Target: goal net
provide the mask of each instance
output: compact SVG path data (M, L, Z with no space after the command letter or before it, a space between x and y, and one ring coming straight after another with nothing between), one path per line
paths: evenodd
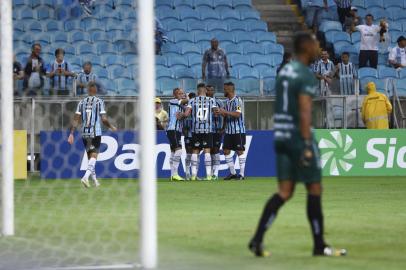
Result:
M2 235L0 239L0 269L132 269L139 266L151 268L156 266L155 183L155 164L150 164L153 156L142 148L147 149L155 155L154 86L153 3L140 3L122 0L90 1L62 0L42 1L16 1L6 0L1 2L1 44L2 54L1 67L1 120L0 150L3 161L0 169L2 177L1 216ZM90 87L95 87L100 100L88 111L77 105L91 94ZM82 123L75 130L72 145L68 141L76 114ZM83 142L82 132L100 136L99 147L97 141ZM99 152L93 171L89 171L92 164L86 151L86 142L89 152ZM108 129L101 117L105 108L105 117L117 130ZM97 128L86 130L88 121L101 124L101 131ZM89 186L80 181L88 172ZM84 121L78 112L90 113ZM142 9L144 15L142 23L138 18ZM140 80L139 72L147 74ZM83 102L94 102L91 98ZM11 51L11 37L14 45ZM7 21L12 21L12 28Z

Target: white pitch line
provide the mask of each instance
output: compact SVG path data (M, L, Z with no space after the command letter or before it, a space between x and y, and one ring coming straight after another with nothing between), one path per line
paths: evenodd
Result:
M124 269L130 269L141 268L141 265L137 264L119 264L115 265L110 265L90 266L82 266L62 267L51 267L36 269L37 270L105 270Z

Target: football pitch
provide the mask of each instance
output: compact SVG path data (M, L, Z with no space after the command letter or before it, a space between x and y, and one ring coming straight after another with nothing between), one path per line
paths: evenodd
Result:
M248 251L246 246L255 228L264 203L276 189L276 180L271 178L265 179L256 178L243 181L187 182L180 183L160 180L158 184L158 212L160 269L347 269L405 269L406 263L406 179L392 177L378 178L325 178L323 202L327 242L332 245L347 248L349 256L341 258L311 258L312 240L305 210L306 198L304 187L299 185L292 200L283 207L266 238L266 245L272 254L271 258L254 258ZM43 266L99 265L137 262L138 228L138 182L134 180L102 180L101 188L84 189L77 180L41 180L35 178L29 181L16 181L15 188L16 237L0 238L0 269L9 269L11 264L15 269Z

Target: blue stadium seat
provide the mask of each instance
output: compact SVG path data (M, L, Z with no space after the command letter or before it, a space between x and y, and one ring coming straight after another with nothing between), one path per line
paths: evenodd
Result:
M207 25L207 29L209 32L218 31L222 31L226 32L228 29L228 25L224 23L217 21L213 22L208 22Z
M42 26L43 25L39 22L33 22L31 23L27 26L25 30L31 32L31 33L36 32L36 33L41 32L43 31Z
M118 78L116 81L117 92L121 95L129 96L133 96L138 95L136 82L134 80L127 78Z
M105 67L105 66L101 58L95 54L90 54L83 57L81 55L82 59L82 63L89 61L92 63L92 66L96 67Z
M388 65L388 56L389 58L388 54L379 54L378 57L378 65Z
M174 10L171 8L164 7L159 9L158 10L158 18L161 20L165 19L172 18L179 20L180 18L179 13Z
M390 67L382 66L383 67L378 67L378 77L379 79L394 78L398 78L398 74L397 72L394 68Z
M214 10L210 8L202 7L197 9L200 14L200 19L203 20L210 20L208 19L220 20L220 14Z
M67 9L63 7L57 7L54 12L54 16L56 20L62 21L68 18L68 15L69 13Z
M371 77L378 78L377 70L373 68L365 67L364 68L360 68L358 71L358 77L361 79L367 77Z
M33 9L25 7L26 8L24 8L19 11L19 14L18 18L22 20L33 19L37 19L36 15L33 10Z
M94 67L93 66L93 71L99 78L106 79L110 76L108 76L108 71L104 68L102 68L98 66Z
M246 11L240 11L240 14L241 20L250 20L248 19L255 20L260 20L260 14L255 10L248 11L248 10Z
M395 22L390 22L390 26L389 30L390 32L393 31L397 31L402 32L402 24L398 22L393 21Z
M173 2L173 6L176 8L183 7L187 7L194 8L194 2L196 1L184 0L174 0Z
M33 8L37 8L43 6L53 7L55 4L53 0L31 0L31 7Z
M392 42L396 43L397 39L401 36L405 36L405 34L401 32L397 31L393 31L391 32L390 33L390 34Z
M374 17L375 20L379 20L391 17L391 14L381 7L373 7L368 10Z
M50 9L52 8L45 6L43 6L37 9L37 16L38 20L43 20L53 18L53 9Z
M200 15L198 11L189 7L180 7L176 9L178 12L181 20L183 21L189 19L194 19L198 20L200 19Z
M85 31L100 30L105 30L104 24L101 23L98 19L90 17L89 17L82 19L82 23L85 29Z
M268 55L251 55L251 62L252 66L256 68L261 69L265 67L270 67L274 66L273 59L274 58Z
M352 43L351 40L351 36L346 32L335 32L334 36L329 40L328 41L332 43L335 43L339 41L344 41L350 44Z
M82 66L83 62L82 63L82 59L81 57L73 56L74 57L70 57L68 60L69 63L73 65L73 64L75 65Z
M167 30L170 31L178 30L183 31L187 31L187 25L185 23L178 21L176 22L174 22L167 25Z
M63 31L63 27L62 22L60 22L53 20L47 20L46 23L46 31L49 32L58 32Z
M181 52L183 54L189 54L187 55L193 54L200 55L202 54L202 50L200 46L193 44L188 43L184 43L183 45L182 43Z
M72 43L80 42L83 41L90 42L91 40L90 36L88 32L78 31L73 31L72 30L70 39Z
M188 23L188 31L194 31L198 30L207 31L207 23L203 21L198 20L200 21L196 21L194 22Z
M49 46L47 45L51 44L51 39L49 35L45 33L40 33L42 34L35 35L34 37L36 41L37 42L39 42L43 47L45 46Z
M172 53L181 54L181 49L178 45L174 44L166 43L168 44L165 44L162 48L162 52L163 54L168 53Z
M198 0L200 1L195 1L194 7L195 6L197 8L206 7L214 9L212 8L214 8L214 4L213 0Z
M169 57L168 60L168 66L172 68L187 68L188 66L188 59L186 57L180 56L175 56L173 57Z
M258 20L259 21L254 21L249 23L248 25L249 31L262 31L266 32L268 31L268 27L266 23L264 21Z
M221 7L224 7L232 9L233 8L232 1L230 0L215 0L213 1L214 5L214 8L217 9Z
M240 19L240 13L238 11L231 9L227 10L222 11L224 12L220 12L220 16L222 20L232 20L239 21Z
M13 9L22 7L23 6L27 6L31 4L31 1L29 0L14 0L12 1Z
M109 53L113 54L117 54L117 50L116 50L115 46L107 42L99 42L97 45L97 51L99 55L101 55Z
M90 31L90 37L92 42L96 43L102 41L110 41L110 37L108 35L105 31L97 30L93 30L95 31Z
M196 74L193 72L194 71L188 68L184 68L186 69L179 69L175 70L175 78L178 79L196 79Z
M227 56L229 56L233 54L243 55L244 53L243 47L239 44L230 44L225 47L224 48Z
M276 44L276 38L275 34L271 32L261 33L257 32L256 36L256 40L257 42L265 45L266 44Z
M398 96L406 96L406 79L400 79L402 80L397 80L396 83L397 92Z
M251 0L233 0L232 3L233 1L233 6L234 8L238 8L245 7L252 8L252 5Z
M263 85L263 90L265 95L275 96L274 95L276 94L275 89L275 79L265 79Z
M100 65L102 65L107 67L112 66L117 66L126 67L127 65L124 57L120 55L111 54L107 54L105 55L101 55L101 57L97 56L94 56L94 58L102 59L100 61L99 59Z
M114 10L107 6L105 6L101 8L100 9L97 15L97 17L101 20L112 19L121 20L121 13L118 12ZM131 12L135 14L135 13L134 9L133 11ZM126 18L126 20L130 20L130 18ZM135 18L132 20L135 21ZM134 18L135 16L134 14Z
M18 21L13 21L13 27L14 35L18 34L22 34L25 30L25 27L24 22Z
M220 45L223 46L224 46L225 42L229 41L227 42L233 43L235 42L235 38L234 33L230 32L225 32L213 31L214 36L220 41Z
M109 73L109 78L116 80L116 79L121 78L131 79L132 77L130 70L122 66L117 66L117 65L115 66L108 66L106 67Z
M188 56L188 65L190 68L197 67L201 67L202 63L202 56L193 55L189 55L191 56Z
M368 0L366 1L365 2L365 6L364 6L365 8L370 9L373 7L379 7L383 8L384 6L383 2L385 1L381 0Z
M397 11L393 12L392 16L392 20L397 21L402 19L406 19L406 13L404 9L398 9Z
M250 57L246 55L233 55L229 60L231 65L234 69L238 67L246 66L250 67L251 65L250 61Z
M73 20L73 19L64 22L64 27L65 31L69 32L75 30L83 30L83 27L81 26L81 22L77 20ZM104 29L103 30L104 32Z
M255 33L249 32L236 32L235 38L235 42L237 43L241 42L246 41L254 43L256 43L256 37Z
M252 79L248 78L246 79L242 79L235 81L235 85L236 91L242 95L258 96L260 93L260 81L257 79Z
M161 94L171 96L174 88L181 87L180 80L173 79L167 78L157 79L157 84L159 91Z
M365 1L363 0L352 0L352 5L358 7L365 8Z
M249 79L247 78L255 79L259 79L260 77L260 75L257 69L249 67L242 67L238 69L239 77L239 79Z
M155 3L156 7L159 7L159 9L164 8L162 7L169 8L173 8L173 1L163 0L156 0Z
M123 9L130 8L134 7L134 0L119 0L115 2L116 7L118 7L118 9Z
M119 11L121 12L120 13L119 18L124 21L130 20L128 21L136 22L137 20L138 13L136 12L132 9L123 9Z
M95 49L91 43L85 42L83 41L75 45L77 48L77 55L94 55L95 53Z
M124 62L127 67L131 66L138 65L138 60L137 56L132 54L130 54L122 56L124 57Z
M242 21L234 21L236 22L231 22L229 25L228 30L231 31L248 31L248 24L246 22Z
M319 29L321 32L336 31L342 31L343 29L343 27L340 22L336 21L323 21L320 26Z
M103 87L108 93L108 95L115 95L117 94L117 90L115 81L107 79L108 78L101 78L101 80L100 80Z
M155 63L157 67L158 68L167 67L167 59L166 57L161 55L157 55L155 58Z
M196 43L205 42L210 42L211 39L215 37L212 33L205 31L194 31L194 40Z
M136 55L138 54L137 50L137 46L136 43L127 41L122 41L124 42L120 42L116 44L115 43L116 47L115 50L119 51L122 55Z
M194 34L193 34L189 32L184 32L180 31L176 33L174 41L175 41L175 43L183 42L194 43Z
M267 54L272 54L283 55L284 53L284 47L280 44L270 44L265 47L266 51L264 52Z
M356 31L358 32L353 32L351 35L351 41L352 43L356 43L360 42L361 38L361 36L360 32Z
M337 55L341 55L343 52L347 52L351 54L359 54L359 49L352 45L346 45L337 47L335 43L334 49L335 47L335 52Z
M252 44L251 46L245 47L244 48L244 54L251 55L262 55L266 54L266 46L261 44Z
M399 78L404 79L406 79L406 68L404 68L400 70L399 74Z
M265 79L272 79L276 78L276 69L274 68L268 68L270 69L263 70L260 74L260 78Z

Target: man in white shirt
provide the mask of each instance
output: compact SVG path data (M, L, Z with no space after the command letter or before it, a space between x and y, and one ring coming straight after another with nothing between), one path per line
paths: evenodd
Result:
M405 68L406 66L406 39L404 36L400 36L397 41L398 45L392 49L391 50L389 56L389 63L395 68Z
M369 66L376 69L378 64L378 49L379 51L378 44L380 42L384 42L384 36L388 29L388 25L383 19L380 23L380 25L373 25L373 16L369 13L365 18L366 24L356 26L352 31L359 31L361 34L361 40L359 60L359 68L367 67L369 61Z

